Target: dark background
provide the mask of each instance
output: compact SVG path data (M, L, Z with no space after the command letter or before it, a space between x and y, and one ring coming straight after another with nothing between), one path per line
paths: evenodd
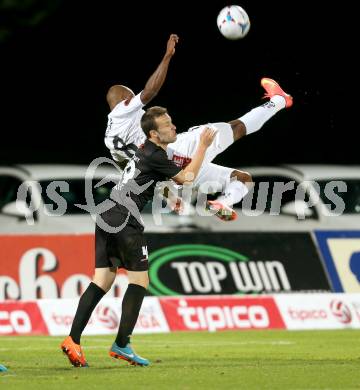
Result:
M336 7L309 2L272 2L238 1L250 15L251 30L243 40L229 42L217 31L216 18L221 8L229 3L222 1L165 2L81 1L1 0L0 5L0 98L1 110L0 133L0 164L31 163L88 163L97 156L109 156L103 143L108 111L105 96L107 89L114 83L126 84L138 93L163 56L169 34L175 32L181 37L165 85L152 104L167 106L180 133L191 126L212 121L227 121L237 118L262 102L260 80L264 76L274 78L294 97L294 107L282 111L268 122L261 131L238 142L216 160L227 166L281 163L330 163L359 164L357 110L351 107L350 90L356 90L356 68L353 64L357 44L353 38L350 18L353 11L343 4Z

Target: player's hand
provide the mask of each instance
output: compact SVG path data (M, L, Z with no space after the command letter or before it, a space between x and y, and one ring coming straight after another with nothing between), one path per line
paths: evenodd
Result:
M206 127L202 132L200 136L200 143L207 148L208 147L211 145L217 133L217 130L212 129L208 127Z
M175 54L175 47L179 40L179 37L175 34L171 34L168 40L167 44L167 48L166 53L165 55L171 57Z

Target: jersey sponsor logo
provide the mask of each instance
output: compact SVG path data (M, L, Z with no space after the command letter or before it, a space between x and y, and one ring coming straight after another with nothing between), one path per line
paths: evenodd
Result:
M178 167L185 168L192 160L191 158L183 156L181 156L174 154L172 158L172 160Z

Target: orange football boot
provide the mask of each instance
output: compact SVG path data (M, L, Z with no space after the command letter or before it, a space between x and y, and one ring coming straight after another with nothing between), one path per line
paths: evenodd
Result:
M207 201L207 208L212 211L216 211L215 216L224 221L231 221L237 219L237 214L233 209L218 201L214 200L215 201Z
M293 100L292 96L284 92L283 90L277 82L272 79L268 78L262 78L261 81L261 86L265 89L266 93L265 92L264 98L271 98L276 95L279 95L284 97L286 105L284 106L287 108L291 107L293 104Z
M72 336L67 336L60 346L62 350L67 356L71 364L76 367L88 367L88 365L85 359L85 356L80 345L75 343L71 337Z

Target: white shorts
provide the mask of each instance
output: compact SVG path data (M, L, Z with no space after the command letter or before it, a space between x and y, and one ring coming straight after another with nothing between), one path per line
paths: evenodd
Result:
M225 189L226 185L230 183L231 174L235 169L222 166L212 163L206 163L208 164L203 164L194 182L194 187L198 188L200 185L202 186L201 191L207 193L221 192Z
M208 148L205 156L204 163L211 162L215 157L226 149L234 142L233 131L229 123L219 122L220 123L215 123L192 127L186 132L178 134L177 139L174 143L169 144L167 147L167 152L169 159L173 160L177 165L182 167L190 162L193 156L196 151L200 141L200 136L204 128L207 127L213 128L217 130L216 136L213 142Z

